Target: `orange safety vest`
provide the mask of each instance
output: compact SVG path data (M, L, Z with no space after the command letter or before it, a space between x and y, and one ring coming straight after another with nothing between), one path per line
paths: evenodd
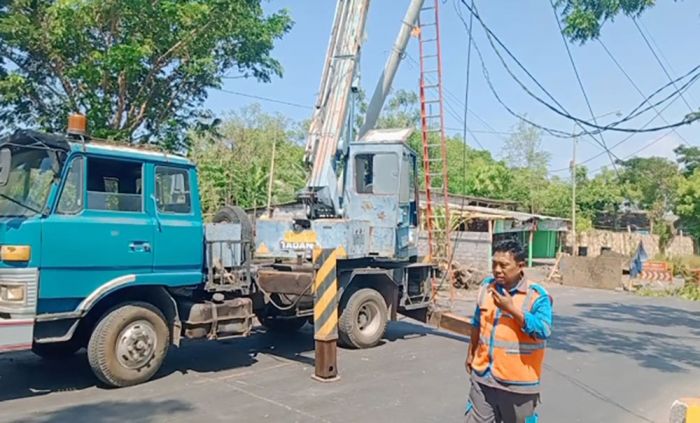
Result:
M484 283L480 288L477 301L480 308L480 336L479 343L472 361L472 369L479 375L483 375L490 369L493 377L501 383L529 386L538 385L540 381L546 342L528 335L513 317L499 309L495 304L492 296L487 293L488 287L495 284L491 279L490 283ZM524 313L530 311L535 301L542 295L546 295L544 289L537 285L526 282L526 293L516 291L512 296L514 305L520 308Z

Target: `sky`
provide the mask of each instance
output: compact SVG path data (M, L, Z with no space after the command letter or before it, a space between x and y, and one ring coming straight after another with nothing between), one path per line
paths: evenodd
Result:
M318 88L336 4L334 0L262 0L267 13L286 8L295 23L290 32L277 42L272 54L283 66L284 74L270 83L261 83L253 79L227 79L222 90L212 90L205 105L221 116L256 102L267 112L278 113L298 121L309 118ZM477 0L476 4L485 23L536 78L570 114L588 120L591 116L567 55L549 0ZM637 20L672 78L681 76L700 64L700 0L668 1L660 1ZM569 44L592 110L601 125L616 119L616 113L626 114L639 105L644 99L615 64L597 40L583 44ZM440 0L440 8L444 96L446 105L445 124L450 134L462 134L466 76L468 34L456 8L468 17L468 11L455 0ZM473 133L466 138L469 146L488 149L497 158L502 158L504 142L518 122L495 98L486 83L478 57L473 52L470 82L468 126ZM647 96L670 81L630 18L620 16L604 25L600 39L643 93ZM370 7L360 67L361 83L369 98L383 68L410 0L372 0ZM491 49L479 24L474 26L474 42L483 53L485 66L496 90L510 108L539 124L570 133L573 129L572 121L557 115L527 96L508 75ZM700 145L700 122L675 130L630 135L617 132L605 132L602 140L617 158L660 156L674 158L673 149L681 144ZM628 123L626 127L639 128L656 116L649 128L680 120L692 110L700 108L700 83L692 87L658 116L653 110ZM568 178L573 141L544 134L542 147L551 153L550 175ZM393 89L419 90L418 41L413 37L393 83ZM599 144L584 135L577 144L577 162L585 164L591 172L610 164L610 157ZM249 97L232 92L274 99L296 105L281 104Z

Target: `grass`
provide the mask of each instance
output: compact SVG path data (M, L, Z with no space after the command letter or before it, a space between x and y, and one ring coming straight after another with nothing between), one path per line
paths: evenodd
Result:
M647 287L641 288L635 292L640 296L651 297L666 297L670 296L677 297L692 301L700 301L700 287L693 281L691 282L686 282L682 288L667 290L653 290Z

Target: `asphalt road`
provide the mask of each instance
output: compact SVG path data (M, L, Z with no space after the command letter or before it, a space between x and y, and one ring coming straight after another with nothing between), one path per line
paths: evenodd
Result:
M115 391L98 388L82 354L61 363L47 363L27 353L0 356L0 422L46 423L51 422L239 422L462 422L468 383L463 367L467 340L405 321L391 324L384 345L366 351L339 351L340 382L325 384L313 381L313 345L310 326L297 336L281 337L261 332L245 339L214 343L192 343L173 350L156 380L140 386ZM555 299L554 337L548 345L540 415L543 422L667 422L668 409L675 398L700 392L700 304L672 299L643 298L621 293L556 287L550 289ZM470 313L473 305L466 300L458 304Z

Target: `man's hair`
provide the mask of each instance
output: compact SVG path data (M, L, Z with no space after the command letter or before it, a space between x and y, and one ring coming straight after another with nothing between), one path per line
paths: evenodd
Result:
M520 242L516 240L512 239L507 239L499 242L493 247L493 252L496 253L496 252L511 253L517 262L521 262L526 260L526 254Z

